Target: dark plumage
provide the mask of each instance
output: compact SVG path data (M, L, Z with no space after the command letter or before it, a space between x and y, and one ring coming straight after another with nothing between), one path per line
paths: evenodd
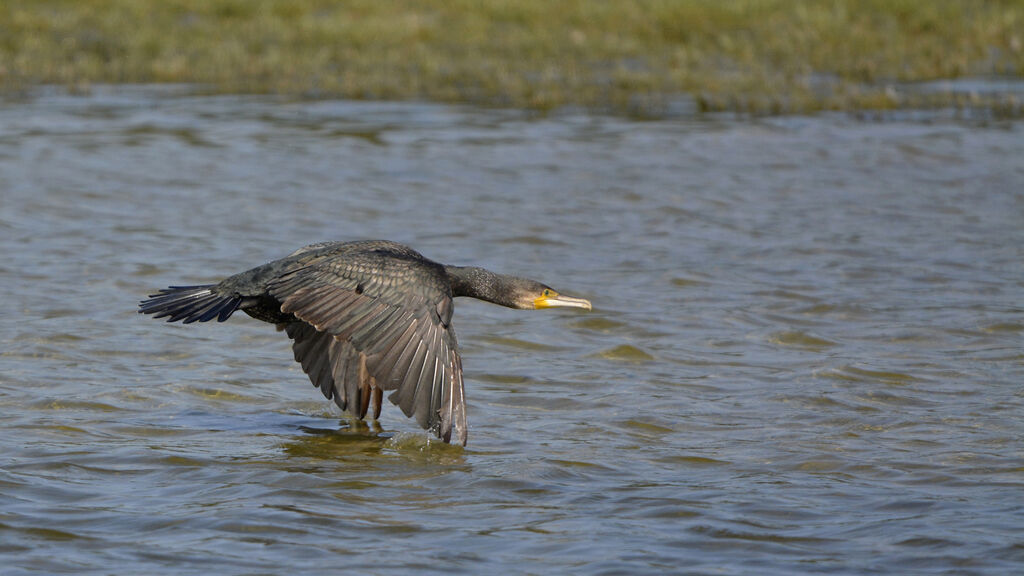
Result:
M458 443L466 444L467 434L461 362L452 325L453 297L468 296L519 309L564 306L591 309L589 301L564 296L533 280L496 274L480 268L445 266L430 260L408 247L390 241L326 242L307 246L283 258L228 278L216 285L172 286L140 303L139 312L186 323L225 320L238 309L257 319L275 324L293 340L294 356L315 386L342 408L363 419L372 405L374 419L379 416L383 390L391 391L388 398L422 426L450 443L453 433Z

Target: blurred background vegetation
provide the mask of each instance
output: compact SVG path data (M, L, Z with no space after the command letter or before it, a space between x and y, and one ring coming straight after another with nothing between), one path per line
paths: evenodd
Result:
M212 92L271 93L303 98L414 99L544 109L573 106L619 113L658 116L680 102L693 103L699 110L774 113L832 110L978 106L1021 112L1020 94L965 90L917 90L915 86L938 79L993 78L1018 82L1024 70L1024 0L558 0L478 1L456 0L354 1L300 0L0 0L0 90L11 94L44 83L83 89L94 83L195 83Z

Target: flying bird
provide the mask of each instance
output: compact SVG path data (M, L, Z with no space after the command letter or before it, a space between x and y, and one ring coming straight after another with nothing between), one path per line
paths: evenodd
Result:
M564 307L591 309L590 301L563 295L538 281L494 273L482 268L442 265L404 245L388 241L372 240L351 242L326 242L306 246L285 257L224 279L218 284L168 287L140 302L138 312L185 323L227 320L237 310L282 329L293 342L294 357L315 386L340 407L362 420L371 408L374 420L380 416L383 391L390 391L389 400L445 442L467 443L467 429L462 364L451 322L454 297L470 297L517 309Z

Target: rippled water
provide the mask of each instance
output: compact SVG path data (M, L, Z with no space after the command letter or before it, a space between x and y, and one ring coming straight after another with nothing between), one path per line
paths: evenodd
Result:
M0 560L4 574L287 574L358 570L373 573L1011 574L1024 568L1024 125L940 120L866 123L839 116L751 121L677 119L649 123L579 115L532 118L516 112L410 104L280 102L267 98L201 97L179 89L99 88L86 97L44 92L0 104L0 275L5 293L0 330ZM467 449L439 444L388 405L378 427L350 424L309 384L280 332L241 315L224 324L178 326L157 322L134 312L138 299L167 284L211 282L318 240L384 238L407 242L436 260L528 275L593 300L595 311L520 312L460 299L455 313L466 369L470 432Z

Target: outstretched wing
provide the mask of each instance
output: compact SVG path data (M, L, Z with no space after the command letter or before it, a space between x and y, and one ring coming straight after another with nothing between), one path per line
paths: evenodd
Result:
M392 391L388 398L422 426L449 442L454 434L457 441L465 445L467 437L461 361L457 351L455 334L451 327L452 296L441 266L391 253L363 254L356 258L316 258L286 272L270 283L267 291L281 303L281 310L301 320L283 326L293 342L294 355L314 384L341 407L363 418L373 398L377 414L382 390Z

